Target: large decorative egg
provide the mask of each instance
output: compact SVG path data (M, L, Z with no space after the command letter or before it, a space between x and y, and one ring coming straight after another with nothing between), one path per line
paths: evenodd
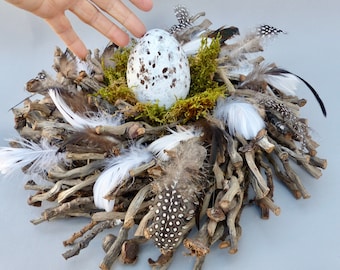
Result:
M133 91L140 102L146 102L157 103L161 106L165 106L168 110L178 99L183 99L188 95L190 84L190 70L187 57L178 41L170 34L166 31L159 29L154 29L147 32L137 43L130 54L127 66L127 84Z

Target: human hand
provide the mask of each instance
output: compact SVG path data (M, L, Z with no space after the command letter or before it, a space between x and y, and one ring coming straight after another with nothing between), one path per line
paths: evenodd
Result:
M8 2L20 8L30 12L44 19L60 37L69 49L81 59L85 58L88 53L86 47L74 30L70 22L66 16L65 11L69 10L87 24L93 27L113 42L119 46L124 46L128 44L129 40L129 35L106 17L102 12L105 12L114 18L135 36L138 37L142 36L146 30L144 25L140 19L128 8L123 4L121 0L37 0L5 0ZM144 11L149 11L153 5L152 0L130 0L136 7Z

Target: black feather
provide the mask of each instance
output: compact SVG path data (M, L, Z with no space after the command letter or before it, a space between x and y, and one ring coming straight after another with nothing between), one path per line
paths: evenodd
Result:
M301 80L310 90L311 91L318 102L320 106L324 116L326 117L327 116L327 112L324 104L321 98L315 89L305 80L301 77L293 73L281 68L274 68L271 72L271 74L275 75L276 74L291 74L295 76Z
M234 37L235 35L239 35L240 33L238 28L233 26L226 28L222 27L214 31L213 33L209 34L209 37L214 38L220 35L221 39L220 40L220 44L223 45L225 41L230 39Z

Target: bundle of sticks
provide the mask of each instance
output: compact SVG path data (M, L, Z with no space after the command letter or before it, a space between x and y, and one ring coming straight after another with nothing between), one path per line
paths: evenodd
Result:
M191 63L196 63L212 50L212 46L218 42L218 52L212 62L216 65L206 80L213 82L220 92L212 106L208 105L198 114L187 117L179 115L175 121L157 122L150 120L145 112L141 118L140 102L123 95L113 100L102 95L100 91L117 83L125 85L124 75L114 81L108 79L107 71L114 72L122 65L114 55L122 56L128 49L118 48L112 43L101 53L97 49L84 61L79 61L69 50L56 49L53 66L57 74L53 77L44 71L27 83L27 89L32 95L21 104L12 108L15 118L15 128L21 137L10 141L10 146L0 148L0 172L8 174L20 168L29 178L25 188L36 193L28 198L29 205L40 206L45 202L54 202L54 207L44 209L40 217L31 221L35 224L61 218L88 217L90 223L63 242L71 248L62 255L67 259L79 254L97 234L105 230L109 232L103 241L104 256L100 269L109 269L118 258L124 263L131 264L136 262L140 246L151 239L160 252L159 259L149 259L149 264L155 269L167 269L178 247L183 244L196 259L194 269L201 269L205 258L215 243L233 254L237 252L241 231L240 218L245 206L259 206L261 218L268 219L270 211L279 216L281 208L274 203L274 180L284 183L296 199L311 197L291 163L297 164L314 178L320 178L328 162L317 156L317 144L310 135L307 119L299 117L300 108L306 104L306 100L295 96L296 84L301 81L312 91L326 116L326 109L321 99L311 85L299 76L272 64L264 64L264 58L258 55L263 49L263 42L284 32L272 26L262 25L247 35L238 37L240 31L235 27L222 27L216 30L210 30L210 21L205 19L201 24L195 23L204 13L193 16L183 7L176 7L175 12L179 22L169 29L190 56ZM194 111L204 103L200 100L189 107ZM120 227L118 235L110 234L110 228ZM212 89L204 89L199 93L194 93L191 97L207 92ZM134 230L133 236L129 237L129 230ZM196 228L196 235L189 232ZM201 60L201 65L208 64Z

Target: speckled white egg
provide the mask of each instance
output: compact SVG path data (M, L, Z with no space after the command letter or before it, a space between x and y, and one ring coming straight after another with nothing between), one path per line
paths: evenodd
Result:
M147 32L137 43L130 54L127 66L127 84L133 91L140 102L149 102L154 103L158 102L160 106L164 106L168 109L179 99L183 99L188 95L190 84L190 70L187 57L182 48L176 39L166 31L159 29L154 29Z

